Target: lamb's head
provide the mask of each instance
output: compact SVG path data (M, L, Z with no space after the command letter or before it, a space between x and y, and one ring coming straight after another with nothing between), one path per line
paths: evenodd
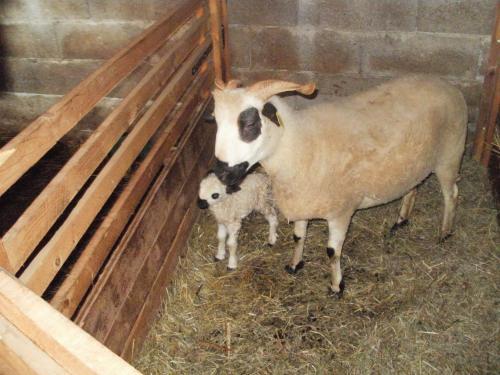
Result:
M227 197L226 187L216 176L214 173L209 173L201 182L200 184L198 202L198 208L205 209L212 205L223 201Z
M236 186L240 183L251 166L268 157L272 154L283 131L276 107L269 101L271 97L280 93L290 91L297 91L306 95L312 94L316 88L314 84L303 85L291 82L274 80L260 81L248 87L241 87L238 81L233 80L226 84L216 81L213 93L215 105L214 113L217 124L217 131L215 149L215 155L217 159L215 170L217 177L226 185Z

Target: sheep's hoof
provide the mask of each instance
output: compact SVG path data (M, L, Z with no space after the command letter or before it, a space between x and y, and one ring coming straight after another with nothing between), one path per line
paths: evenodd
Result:
M269 242L267 245L269 245L267 246L271 248L275 245L274 244Z
M231 272L236 271L236 268L232 268L228 266L227 269L228 272Z
M389 232L390 236L393 236L396 232L399 229L408 225L409 224L409 220L408 219L404 219L404 220L398 223L395 223L391 228Z
M341 299L343 296L345 288L345 284L344 279L342 279L339 285L339 289L338 291L334 290L330 285L329 290L329 295L337 299Z
M215 256L214 256L213 260L215 261L213 262L219 262L223 260L224 259L220 259Z
M300 237L295 234L293 234L293 239L295 243L300 242L298 241L302 238Z
M443 243L452 236L452 233L448 233L444 235L443 236L442 234L438 240L438 244L442 244Z
M287 273L291 274L295 274L301 269L304 267L305 263L302 259L298 264L293 267L289 265L286 265L285 268L284 268Z

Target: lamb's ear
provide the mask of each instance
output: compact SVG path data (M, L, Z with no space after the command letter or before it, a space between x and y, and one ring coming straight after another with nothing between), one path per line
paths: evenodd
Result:
M287 81L275 80L264 80L256 83L249 87L248 91L254 94L263 100L266 101L271 97L280 93L291 91L296 91L300 93L305 95L309 95L313 94L316 88L315 83L301 84Z
M241 190L240 186L236 185L227 185L226 188L226 193L228 194L232 194L237 192Z
M280 122L277 115L277 109L272 103L268 102L263 106L262 113L263 115L269 119L279 127L280 126Z

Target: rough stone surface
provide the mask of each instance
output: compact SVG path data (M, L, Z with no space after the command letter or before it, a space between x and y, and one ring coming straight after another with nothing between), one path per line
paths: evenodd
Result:
M163 0L126 0L88 0L89 10L91 18L96 19L133 20L137 20L141 19L148 20L154 20L159 18L166 13L169 9L170 2Z
M459 38L442 35L424 34L387 34L368 38L365 42L363 65L362 70L366 73L384 74L389 75L407 73L430 73L445 76L459 77L463 79L474 79L478 68L479 52L481 41L477 38Z
M58 49L54 28L52 23L42 24L17 23L15 24L0 24L0 56L25 57L47 58L50 57L60 57L60 53Z
M418 30L422 31L431 32L461 33L468 34L491 34L494 21L496 0L419 0L418 25Z
M355 31L390 31L394 30L409 31L416 30L417 0L320 0L314 1L306 0L301 3L302 7L309 10L302 10L299 14L309 13L306 18L301 17L301 21L321 25L319 26L335 29Z
M12 19L32 21L35 20L42 20L45 22L52 19L85 18L89 17L88 5L86 0L3 0L0 9L0 19Z
M252 39L252 31L248 27L231 25L229 31L228 38L229 36L229 48L231 52L231 61L232 65L237 67L246 68L250 67L251 61Z
M146 28L146 24L125 22L115 23L101 23L97 24L83 22L85 23L62 23L57 26L56 30L58 39L61 46L63 58L70 59L106 59L112 56L121 48L127 45L128 42Z
M250 1L234 0L228 0L228 10L230 23L246 25L267 25L276 26L295 25L297 22L297 8L298 0L254 0Z

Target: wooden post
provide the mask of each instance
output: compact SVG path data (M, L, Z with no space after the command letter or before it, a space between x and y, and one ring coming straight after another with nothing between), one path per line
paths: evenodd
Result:
M1 267L10 272L13 273L12 267L6 250L3 244L3 242L1 238L0 240L0 267Z
M222 21L223 31L223 39L224 61L224 69L226 81L230 80L232 76L231 71L231 63L229 45L229 36L228 17L227 4L227 0L221 0Z
M225 78L223 60L222 42L221 27L221 20L220 5L219 0L209 0L210 16L211 29L211 33L213 45L213 56L215 75L215 79L225 82Z
M476 127L476 133L475 137L473 155L475 159L485 166L488 165L491 152L492 144L500 103L500 74L498 70L498 61L500 57L500 3L497 3L496 12L496 20L492 35L487 70L485 76L483 87L483 95L481 103L479 116Z

